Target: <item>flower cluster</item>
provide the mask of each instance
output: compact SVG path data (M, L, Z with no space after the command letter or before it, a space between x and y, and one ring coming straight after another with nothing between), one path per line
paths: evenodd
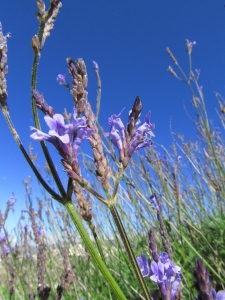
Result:
M158 262L148 260L145 254L143 254L139 257L137 257L137 262L141 271L143 278L150 277L151 281L157 284L159 288L162 295L167 299L174 300L181 281L180 275L181 269L180 267L175 265L169 258L167 252L162 252L159 256ZM154 296L152 294L153 298L154 300Z
M150 137L154 137L154 133L152 131L155 127L155 125L150 123L150 116L151 112L149 111L145 118L144 124L138 127L137 126L140 122L139 118L140 114L140 111L138 111L138 116L135 121L135 119L132 115L134 108L130 113L129 118L129 122L126 127L126 129L120 117L124 109L117 115L113 115L108 119L108 123L110 127L109 132L104 134L105 136L109 136L113 144L118 148L120 155L120 161L123 163L124 169L127 165L129 160L134 152L134 151L138 150L147 146L152 146L153 144L152 140L148 138L148 134ZM139 104L141 111L141 101ZM132 126L132 130L128 131Z
M44 133L36 128L31 126L30 129L35 131L31 136L32 139L36 141L47 141L53 144L59 152L59 153L63 158L76 157L78 153L79 147L83 139L89 139L93 133L93 130L86 127L86 117L84 116L80 118L76 118L77 111L74 106L72 118L72 123L68 124L65 124L63 116L60 114L55 114L51 118L48 114L44 118L46 122L50 129L48 134ZM75 131L77 131L75 136L74 137Z

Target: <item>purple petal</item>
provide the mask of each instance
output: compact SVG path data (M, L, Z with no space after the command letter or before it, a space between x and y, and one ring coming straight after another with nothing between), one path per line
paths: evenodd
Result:
M142 254L141 256L136 258L138 264L141 271L143 277L145 278L149 276L150 274L151 276L150 263L150 262L145 255L146 254Z
M174 300L178 290L178 288L181 282L180 276L178 275L176 275L176 277L172 284L170 294L170 299L173 300Z
M224 291L219 291L216 296L216 300L225 300L225 291L223 290Z
M64 75L60 74L59 74L56 79L59 83L59 84L63 85L66 84L65 77Z
M95 69L99 69L98 63L97 62L93 60L92 63L93 61L94 67Z
M54 144L55 145L56 145L55 140L54 138L47 134L46 134L39 130L34 127L30 126L30 129L35 131L34 133L30 135L31 138L36 141L48 141Z
M119 134L119 131L115 129L115 128L113 125L109 133L104 133L104 136L110 136L111 140L112 143L120 150L124 149L123 148L123 146L121 138Z
M78 152L80 145L82 141L82 140L87 139L88 139L94 134L94 130L93 129L85 128L80 128L77 134L77 135L74 140L73 145L73 152L76 156L78 153Z

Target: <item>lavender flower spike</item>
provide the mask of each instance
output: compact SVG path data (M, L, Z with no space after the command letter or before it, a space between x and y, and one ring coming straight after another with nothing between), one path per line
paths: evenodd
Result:
M67 157L68 155L73 156L73 154L77 154L77 147L79 143L74 144L75 145L76 153L72 153L73 146L73 135L75 130L83 128L86 128L86 117L84 116L80 118L76 118L77 112L75 107L73 110L72 124L64 124L64 117L60 114L54 114L52 118L50 116L46 115L44 118L46 122L50 129L47 135L41 131L33 127L29 127L36 132L30 135L36 141L47 141L52 143L57 149L62 157ZM91 137L89 136L91 135L86 133L86 135L83 134L82 139ZM81 133L80 136L78 130L78 137L81 138Z

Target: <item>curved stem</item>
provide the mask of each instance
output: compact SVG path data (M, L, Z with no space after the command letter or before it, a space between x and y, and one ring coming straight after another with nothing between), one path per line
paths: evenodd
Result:
M16 131L14 127L10 118L9 113L6 106L2 106L1 109L4 116L12 134L16 142L24 156L29 165L33 171L38 180L41 184L48 192L52 197L60 203L63 203L63 200L61 196L59 195L53 190L50 187L45 181L41 175L36 168L29 156L24 148Z
M105 264L102 260L93 246L93 245L81 221L72 203L70 201L65 204L67 211L71 218L83 241L85 245L89 251L92 258L94 262L98 267L104 277L109 285L111 287L118 299L125 300L127 300L125 296L107 268Z
M121 237L127 253L129 257L131 263L133 267L136 277L143 292L144 296L146 300L151 300L151 297L148 288L144 279L142 275L139 267L137 263L136 258L134 254L129 241L122 223L116 208L115 205L111 205L110 208L113 218L118 230Z

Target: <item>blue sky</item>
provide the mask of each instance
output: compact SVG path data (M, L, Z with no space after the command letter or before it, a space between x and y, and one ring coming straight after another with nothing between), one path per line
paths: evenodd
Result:
M151 121L156 124L154 141L169 147L172 140L170 133L170 121L172 117L172 131L184 134L187 139L195 136L196 130L186 115L183 105L185 104L192 117L196 115L190 104L191 95L186 85L176 80L172 75L167 72L168 65L174 66L165 50L168 45L185 71L188 72L188 59L185 46L185 39L197 42L193 50L193 67L201 70L200 83L202 85L210 119L215 119L215 125L219 124L216 118L215 107L217 107L217 101L214 95L215 90L224 95L225 45L225 14L224 1L204 0L174 0L168 1L132 0L96 1L86 0L80 1L64 0L63 4L50 37L46 41L40 59L37 88L44 96L47 102L54 107L57 113L62 113L65 106L71 112L73 104L72 100L66 89L57 83L56 78L59 73L66 74L69 82L65 59L70 56L74 59L81 57L86 61L89 78L89 100L95 109L96 87L96 80L92 60L98 61L102 83L101 110L99 120L105 131L108 131L107 120L111 113L119 113L123 107L127 107L122 116L125 123L136 95L140 95L143 105L142 121L149 108L152 112ZM1 0L0 20L2 24L4 33L11 32L12 37L8 42L8 60L9 72L7 76L8 92L9 96L8 103L12 120L26 149L31 141L29 126L33 125L30 95L30 81L33 56L31 45L31 37L37 33L38 22L35 16L36 6L36 1L29 1ZM2 135L0 142L1 155L0 176L0 192L1 198L0 209L4 209L6 201L11 196L11 192L16 193L18 210L24 208L24 188L21 181L31 174L35 183L33 175L10 133L3 116L0 114L0 123ZM43 166L44 160L38 143L33 143L34 153L39 152L38 165ZM57 168L62 169L55 149L51 148ZM33 197L40 193L38 188L34 185ZM40 114L40 120L44 115ZM67 176L62 173L63 178Z

